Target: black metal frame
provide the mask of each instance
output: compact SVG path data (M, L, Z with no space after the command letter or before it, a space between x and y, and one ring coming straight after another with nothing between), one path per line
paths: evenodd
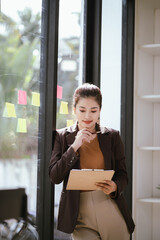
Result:
M84 10L85 8L84 17L84 48L83 69L83 83L87 82L92 83L100 87L100 74L101 68L100 70L101 54L101 28L102 8L102 0L84 0Z
M57 67L58 45L58 31L59 9L59 0L42 0L42 24L41 53L40 80L41 102L39 116L39 132L38 155L38 173L37 196L37 224L40 240L44 240L45 239L49 240L53 239L54 212L54 190L50 182L48 172L48 168L51 154L52 150L52 130L56 128L56 105L57 83Z
M134 76L134 24L135 4L135 0L123 0L122 3L122 64L121 87L121 134L125 147L126 160L127 168L129 179L129 183L127 188L125 192L125 196L131 211L132 209L132 159L133 137L133 98Z

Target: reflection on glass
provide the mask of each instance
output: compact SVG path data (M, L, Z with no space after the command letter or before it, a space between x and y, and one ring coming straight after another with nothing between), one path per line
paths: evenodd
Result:
M82 68L81 70L82 53L81 49L83 49L81 45L83 41L80 41L82 37L82 9L81 11L82 4L82 0L60 0L59 28L59 33L58 64L58 73L57 96L57 129L72 125L75 121L75 119L72 108L72 99L74 91L78 86L81 82ZM56 230L56 225L58 210L59 199L62 186L63 185L56 185L55 192L55 224L54 237L57 239L70 239L70 236L68 234L64 234Z
M37 175L37 158L38 126L39 100L40 96L39 89L40 52L40 36L41 4L41 0L37 0L35 5L33 1L28 0L19 1L21 0L1 0L0 27L0 123L0 189L17 188L21 187L25 188L28 198L28 211L35 214L36 210Z

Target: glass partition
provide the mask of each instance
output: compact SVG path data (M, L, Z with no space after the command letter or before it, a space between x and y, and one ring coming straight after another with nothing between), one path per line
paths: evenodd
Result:
M74 124L75 118L73 112L72 103L72 99L74 91L82 81L82 50L83 38L82 34L83 26L83 0L60 0L59 24L58 57L58 66L57 101L57 129L72 125ZM55 239L70 239L70 236L56 230L56 226L58 211L58 207L62 184L55 186L55 226L54 235Z
M120 120L121 98L121 58L122 26L122 0L106 0L102 2L102 33L101 56L101 87L103 98L102 104L101 119L101 125L104 126L114 128L120 131Z
M28 212L36 216L37 175L38 125L40 99L39 85L40 55L41 17L41 0L32 1L30 0L1 0L0 25L0 123L0 189L19 188L25 188L28 198Z

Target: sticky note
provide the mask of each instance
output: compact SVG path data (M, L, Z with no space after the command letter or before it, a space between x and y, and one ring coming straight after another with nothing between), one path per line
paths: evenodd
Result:
M32 92L32 100L31 105L33 105L39 107L40 105L40 94L36 92Z
M8 117L8 113L7 108L5 105L3 113L3 117Z
M61 101L60 108L60 109L59 113L62 114L68 114L68 102Z
M18 104L21 104L26 105L27 103L27 96L26 91L19 90L18 93Z
M11 103L6 102L5 105L4 112L3 113L3 117L5 117L12 118L10 117L16 118L15 105Z
M17 132L22 133L26 133L27 131L26 119L20 118L18 118L17 127L16 133Z
M75 115L74 109L72 109L72 115Z
M67 127L71 126L75 123L74 122L73 120L67 120Z
M62 99L62 92L63 88L61 86L57 85L57 97L58 99Z

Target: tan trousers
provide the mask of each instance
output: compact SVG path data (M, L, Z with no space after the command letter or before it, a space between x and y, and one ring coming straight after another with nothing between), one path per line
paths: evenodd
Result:
M100 190L97 191L83 192L80 193L80 204L79 215L77 220L77 224L74 231L72 235L73 240L130 240L130 235L127 228L126 224L116 204L110 197L105 194Z

